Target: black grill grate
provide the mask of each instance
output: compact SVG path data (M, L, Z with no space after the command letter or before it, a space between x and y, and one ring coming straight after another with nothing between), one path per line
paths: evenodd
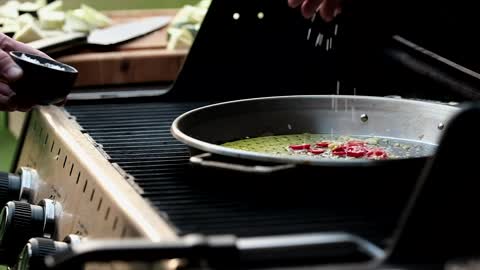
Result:
M235 234L239 236L247 236L330 231L348 231L368 238L381 244L392 232L396 219L395 215L388 211L383 210L355 211L327 201L320 202L317 198L305 198L287 195L271 199L252 191L256 188L247 189L213 184L203 176L199 177L196 171L189 166L189 153L187 147L173 138L170 133L170 126L173 120L182 113L201 105L189 103L138 103L132 104L74 105L67 107L68 112L74 116L83 128L111 157L111 163L117 163L128 173L135 177L135 181L143 190L142 196L150 202L177 229L179 234L197 233L212 234ZM211 179L218 177L214 174L207 176Z

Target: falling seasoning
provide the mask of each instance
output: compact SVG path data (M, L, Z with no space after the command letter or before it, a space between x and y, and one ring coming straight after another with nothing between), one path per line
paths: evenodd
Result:
M317 36L315 46L318 47L316 46L321 46L323 42L324 37L322 33L319 33Z

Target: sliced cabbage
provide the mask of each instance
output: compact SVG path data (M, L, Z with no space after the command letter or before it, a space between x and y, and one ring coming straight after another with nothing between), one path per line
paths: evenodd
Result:
M190 46L197 34L201 24L202 23L211 4L211 0L202 0L196 5L186 5L182 8L178 12L173 19L167 32L169 33L168 38L169 42L169 46L166 48L173 49L184 48Z
M195 24L200 22L199 19L200 18L198 15L199 11L197 10L203 10L203 9L189 5L185 5L184 7L180 9L173 19L171 23L172 28L173 27L177 27L178 28L186 24Z
M87 22L87 21L83 19L82 14L84 13L83 10L79 9L78 10L70 11L66 12L65 23L62 29L66 32L87 32L92 31L94 27Z
M38 14L41 28L47 30L59 30L63 28L65 21L65 12L61 11L51 11L45 12L45 11Z
M33 13L37 11L42 7L40 4L41 3L25 2L23 3L21 3L18 7L18 11L21 12Z
M84 19L87 23L96 27L97 28L102 28L108 26L112 24L112 20L111 19L100 12L89 6L84 4L82 4L80 9L83 11L82 15L83 15L82 19Z
M22 28L27 25L30 24L35 24L36 22L36 20L30 13L26 13L19 16L17 21L20 28Z
M194 37L190 31L186 29L181 29L173 28L168 30L169 40L167 46L168 51L169 50L180 49L187 49L193 44L194 38Z
M65 11L64 0L56 0L47 5L47 0L32 0L28 1L6 0L0 0L0 31L4 33L14 33L15 38L24 42L29 42L43 38L51 37L73 32L78 32L87 33L97 28L102 28L113 24L112 20L108 17L90 6L83 4L78 9ZM33 16L36 12L38 19ZM20 16L19 13L25 13Z
M43 7L38 10L39 16L40 14L41 13L46 13L56 11L63 11L63 6L64 8L63 1L64 0L57 0Z
M14 33L18 31L19 29L19 25L15 19L7 18L0 18L0 23L1 27L0 28L0 32L5 33Z
M200 8L207 9L209 8L211 4L211 0L201 0L196 6Z
M47 0L36 0L35 3L41 8L46 6L47 4Z
M0 17L5 18L9 18L16 19L19 15L18 7L20 6L19 2L15 1L9 1L2 6L0 6Z
M18 31L17 31L13 37L15 39L21 42L27 43L30 42L38 40L44 38L39 27L35 24L28 24L23 27Z

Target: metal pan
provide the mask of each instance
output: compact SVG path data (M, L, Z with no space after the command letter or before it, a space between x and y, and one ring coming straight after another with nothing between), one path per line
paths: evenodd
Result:
M300 165L344 167L355 167L376 166L382 163L401 163L408 159L424 160L431 155L409 158L404 158L384 160L367 160L363 159L337 160L302 158L295 156L282 156L232 149L219 145L223 143L248 137L257 137L269 135L299 134L304 133L378 136L410 141L424 144L437 145L443 130L454 113L458 111L457 107L436 103L392 98L357 96L280 96L240 100L210 105L190 111L178 117L173 123L171 129L173 136L189 146L193 152L199 150L205 153L244 160L281 164L280 169L289 168ZM193 156L191 161L196 162L207 155ZM269 172L261 169L257 172Z
M380 200L386 209L401 209L413 188L426 162L433 154L418 157L380 160L334 160L272 155L234 149L222 146L223 143L249 137L305 133L324 134L332 133L346 135L372 135L407 140L434 145L438 143L449 120L460 108L444 104L382 97L352 96L307 96L287 96L256 98L220 103L199 108L185 113L173 121L171 131L174 137L189 146L191 153L190 160L199 173L207 172L207 177L202 178L211 181L202 181L202 185L223 189L253 191L258 193L259 197L274 196L293 198L291 194L295 194L295 201L313 197L316 204L321 203L319 199L326 203L336 202L354 205L361 203L377 207ZM215 174L211 174L213 168Z

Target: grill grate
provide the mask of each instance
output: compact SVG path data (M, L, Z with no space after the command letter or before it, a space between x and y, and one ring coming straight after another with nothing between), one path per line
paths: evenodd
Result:
M197 103L156 103L84 105L74 105L67 107L68 112L75 117L84 130L111 155L111 163L117 163L128 173L135 177L134 181L143 189L143 197L151 203L178 231L180 235L191 233L218 234L234 234L238 236L248 236L329 231L348 231L365 237L380 244L391 235L396 219L395 214L384 210L355 211L327 201L320 202L319 198L306 198L288 195L267 199L258 192L251 192L255 187L246 188L230 187L213 184L198 175L189 165L189 153L187 147L173 138L170 133L170 126L173 120L182 113L202 105ZM208 175L212 180L218 175Z

